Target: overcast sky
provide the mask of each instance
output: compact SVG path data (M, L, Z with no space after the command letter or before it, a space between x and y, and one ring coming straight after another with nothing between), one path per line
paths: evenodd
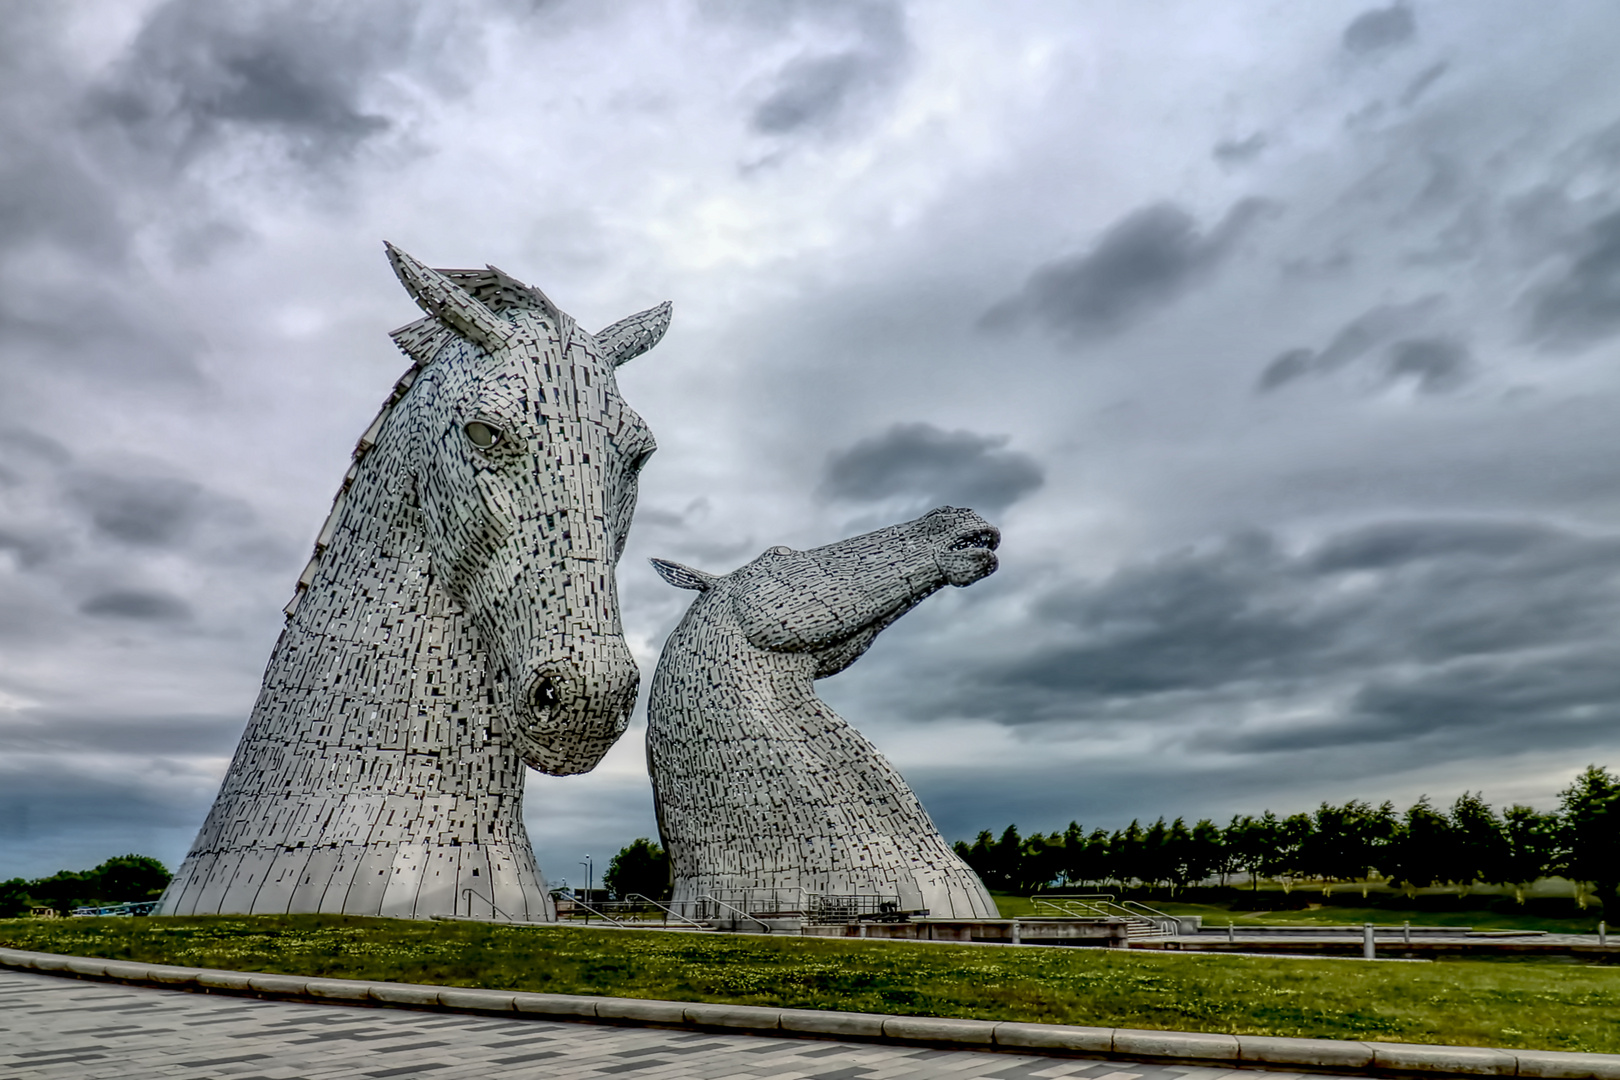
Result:
M0 0L0 878L51 872L135 850L178 864L201 822L247 717L286 602L360 433L406 364L385 334L418 315L382 257L385 237L436 267L498 266L539 286L589 328L671 299L675 321L661 346L620 371L620 387L659 439L620 578L625 622L645 678L691 595L663 585L645 561L655 554L723 573L776 544L811 547L947 503L975 507L1004 532L1000 572L927 601L821 692L907 775L950 840L988 828L1122 827L1130 818L1307 809L1323 799L1453 797L1464 789L1543 806L1589 761L1620 766L1620 83L1613 0L1420 0L1382 8L1357 0L1096 0L1090 3L724 2ZM654 829L639 719L593 775L528 781L528 820L544 872L557 881Z

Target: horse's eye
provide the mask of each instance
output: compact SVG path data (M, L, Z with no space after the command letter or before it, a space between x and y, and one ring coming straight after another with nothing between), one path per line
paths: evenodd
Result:
M501 442L502 434L500 430L484 422L475 420L467 423L464 428L465 433L470 441L477 447L481 449L489 449Z

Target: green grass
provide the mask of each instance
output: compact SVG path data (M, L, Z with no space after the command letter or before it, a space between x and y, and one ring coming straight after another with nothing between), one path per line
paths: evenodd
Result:
M330 916L0 920L0 945L80 955L281 973L525 990L809 1008L1161 1029L1611 1052L1620 1052L1620 969L1544 963L1496 964L1464 961L1418 964L1186 955L1092 949L1013 949L790 937L716 935L403 921Z
M1386 901L1377 906L1356 906L1350 893L1333 896L1334 903L1289 910L1256 911L1234 910L1222 905L1177 902L1155 898L1144 901L1147 905L1171 915L1200 915L1206 927L1224 927L1229 920L1239 928L1256 925L1358 925L1367 921L1387 927L1409 921L1415 926L1468 926L1478 930L1540 930L1558 933L1595 933L1600 914L1560 917L1460 906L1442 909L1404 908ZM994 892L993 896L1003 918L1037 917L1040 913L1028 897Z

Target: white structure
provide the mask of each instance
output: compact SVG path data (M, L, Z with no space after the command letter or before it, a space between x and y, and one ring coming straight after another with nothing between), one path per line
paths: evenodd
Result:
M660 829L671 858L676 902L712 897L731 903L755 889L800 894L786 905L810 904L804 895L894 897L902 910L928 909L935 917L996 918L998 909L977 877L948 846L905 781L867 740L817 697L812 682L848 668L885 628L943 585L966 586L994 571L999 533L972 511L946 507L909 522L808 551L776 547L737 571L717 577L658 559L653 563L667 582L701 592L664 648L651 688L647 753Z
M161 900L162 914L323 912L411 917L453 913L535 920L556 917L522 824L523 764L555 775L588 771L622 733L637 694L638 672L622 635L614 575L636 500L638 470L655 446L649 430L617 393L614 368L656 344L669 322L667 303L593 334L581 330L540 292L495 269L434 271L389 245L394 271L428 316L391 335L413 362L360 442L292 601L239 749L193 848Z

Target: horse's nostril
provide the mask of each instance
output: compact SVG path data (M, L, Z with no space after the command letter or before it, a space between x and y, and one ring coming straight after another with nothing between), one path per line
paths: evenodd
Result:
M538 711L549 711L558 705L560 697L554 682L548 675L537 680L532 688L530 697L533 708Z

